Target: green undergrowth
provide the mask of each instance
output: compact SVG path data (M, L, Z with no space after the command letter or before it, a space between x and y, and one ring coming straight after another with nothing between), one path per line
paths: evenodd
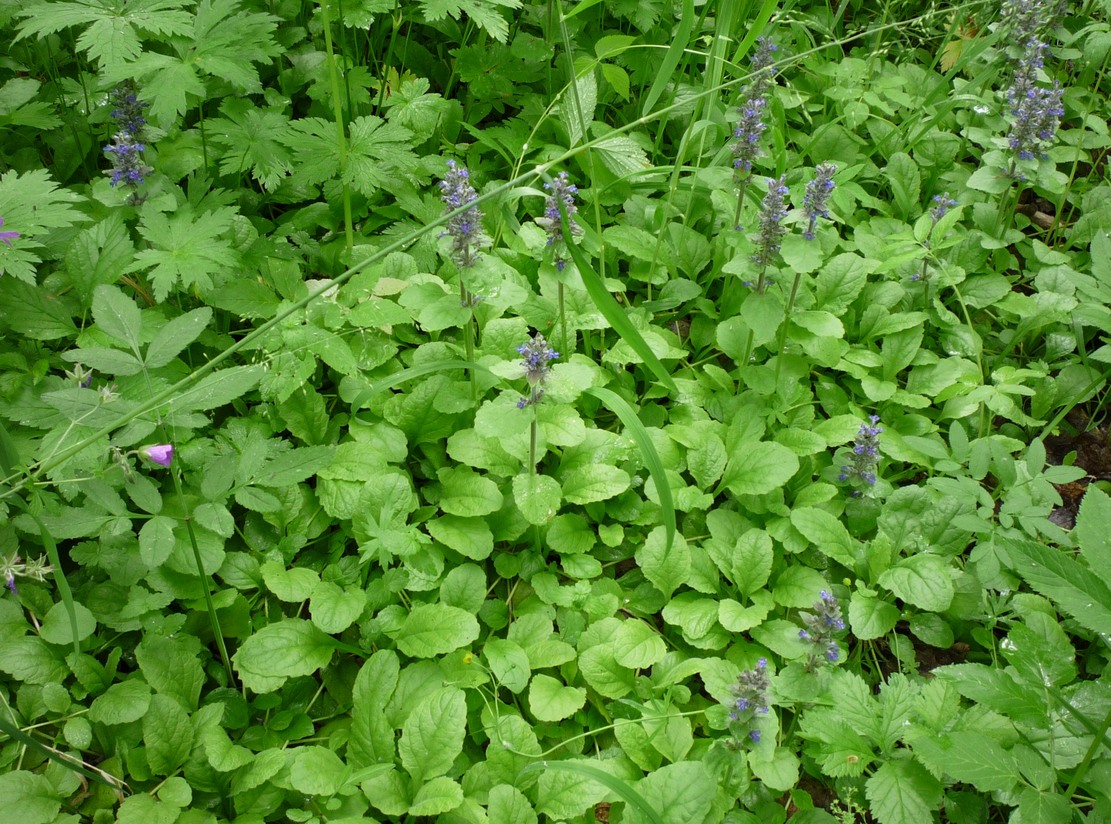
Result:
M0 335L0 737L0 810L20 824L356 822L699 824L1111 823L1111 443L1107 421L1111 279L1107 1L977 3L559 0L31 0L0 3Z

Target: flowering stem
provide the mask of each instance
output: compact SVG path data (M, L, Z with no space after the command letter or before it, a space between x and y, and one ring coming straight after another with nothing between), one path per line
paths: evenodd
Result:
M801 279L801 272L796 272L793 281L792 286L784 312L784 316L783 323L780 330L778 344L778 354L776 359L775 376L774 385L778 387L779 376L780 377L786 342L787 330L791 313L797 294Z
M558 308L560 319L562 352L567 353L571 352L568 346L564 285L561 281L558 285Z
M530 426L530 440L529 469L530 475L536 475L536 470L537 460L536 456L537 450L538 420L538 411L534 405L532 420Z
M333 102L333 113L336 125L337 137L337 149L339 165L339 173L342 183L342 192L345 226L346 250L350 254L353 248L353 221L350 189L344 178L347 165L347 148L342 100L331 32L331 22L328 2L321 2L320 7L323 18L323 30L326 46L326 61L328 65L330 83Z
M181 485L177 467L171 467L170 474L173 480L175 490L184 512L183 521L189 537L194 557L205 598L206 608L214 636L228 679L228 686L235 684L235 677L225 643L218 615L211 595L211 578L205 573L202 559L198 543L192 523L192 519Z

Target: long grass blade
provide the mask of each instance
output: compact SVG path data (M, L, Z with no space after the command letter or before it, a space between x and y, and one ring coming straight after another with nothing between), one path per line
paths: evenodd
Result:
M667 550L671 549L676 531L676 516L672 492L661 460L644 425L631 405L611 390L599 387L586 388L585 393L594 396L618 416L637 443L647 468L656 485L657 493L659 497L665 532Z
M585 256L575 243L567 243L566 247L575 263L588 293L595 305L617 333L626 341L660 382L673 394L678 394L678 389L669 373L653 352L626 314L606 288L602 280L594 270ZM564 237L573 238L568 216L563 204L559 202Z
M694 0L684 0L680 22L654 81L643 101L641 116L645 116L651 112L669 83L673 81L676 69L690 40L695 20Z
M596 767L579 762L563 761L540 761L528 765L520 772L536 772L548 770L557 770L575 773L589 778L611 790L627 803L637 809L653 824L664 824L662 817L635 789L626 782Z

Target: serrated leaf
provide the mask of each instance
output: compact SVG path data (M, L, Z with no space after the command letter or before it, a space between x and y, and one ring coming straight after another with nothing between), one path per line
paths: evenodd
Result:
M688 824L705 821L710 811L718 785L702 762L685 761L665 766L651 773L636 785L636 790L642 797L647 806L659 814L657 819L648 816L634 806L630 806L623 820L629 824L650 824L655 820L668 824Z
M668 546L666 532L663 527L655 527L648 535L643 546L636 551L635 557L646 578L668 598L681 584L686 583L691 573L691 556L689 547L681 534Z
M934 811L940 802L941 790L939 783L916 762L907 760L885 762L868 780L864 789L870 805L870 811L881 824L918 824L932 819Z
M425 18L431 22L450 16L457 21L463 13L498 42L505 43L508 38L508 23L501 13L500 8L517 9L521 7L521 0L420 0L421 9Z
M145 365L149 368L158 368L166 365L203 332L212 318L212 310L207 307L201 307L171 320L158 332L147 348L144 358Z
M1111 635L1111 588L1091 571L1064 551L1025 540L1007 539L1004 545L1012 559L1014 570L1038 592L1051 599L1056 607L1070 614L1085 628L1104 635Z
M48 778L43 775L24 770L13 770L0 776L0 804L9 816L23 824L48 824L56 820L63 798Z
M100 285L94 291L92 305L93 320L103 332L128 345L135 354L139 354L142 322L140 310L133 300L125 295L117 288L107 285Z
M336 794L346 778L346 766L332 750L321 746L299 746L292 750L293 755L289 768L289 778L291 787L298 792L312 796L332 796Z
M1073 531L1080 549L1081 556L1087 561L1089 567L1107 586L1111 588L1111 498L1096 485L1091 484L1087 488L1076 518L1076 523Z
M929 736L916 739L912 745L915 752L927 764L942 771L956 781L969 784L984 792L1010 790L1021 780L1013 756L991 738L981 733L968 730L957 730L938 737Z
M799 465L798 457L787 447L774 442L758 441L743 444L731 459L725 471L723 482L736 495L758 495L767 493L782 486L798 471Z
M398 749L402 765L418 786L426 780L446 774L462 750L466 723L466 703L463 691L455 687L448 687L430 694L414 708L404 723Z
M660 635L641 621L630 619L622 622L620 627L613 636L612 645L616 662L623 666L634 669L648 668L663 659L667 651L667 647Z
M147 711L143 717L143 739L146 746L147 761L155 775L171 775L184 763L192 749L194 730L188 714L178 702L167 696L157 694L152 697Z

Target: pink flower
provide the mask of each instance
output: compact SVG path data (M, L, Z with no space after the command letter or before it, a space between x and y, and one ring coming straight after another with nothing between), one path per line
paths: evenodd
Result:
M143 447L139 449L139 453L153 462L168 468L171 464L174 448L171 444L158 444Z
M12 240L20 237L20 233L12 231L0 231L0 241L4 242L10 247L12 247ZM0 216L0 227L4 226L4 219Z

